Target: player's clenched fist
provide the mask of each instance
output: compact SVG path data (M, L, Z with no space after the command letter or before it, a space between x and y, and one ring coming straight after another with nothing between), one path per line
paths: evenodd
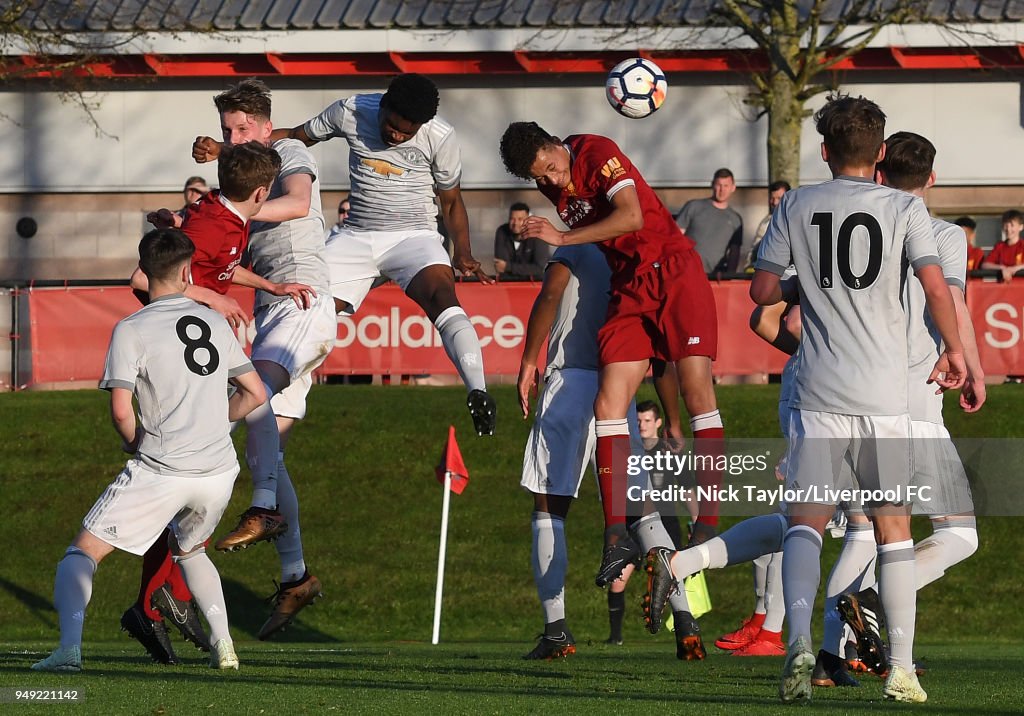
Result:
M161 229L172 228L180 228L183 222L182 217L178 214L165 208L147 214L147 221L156 227Z
M206 163L217 159L221 149L221 144L211 137L205 136L198 136L193 143L192 153L193 159L198 163Z

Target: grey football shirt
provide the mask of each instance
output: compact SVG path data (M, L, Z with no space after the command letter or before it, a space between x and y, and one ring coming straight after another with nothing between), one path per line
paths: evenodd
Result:
M399 231L404 230L437 230L435 196L435 187L441 191L459 186L462 171L460 153L453 126L439 117L435 117L421 126L413 138L397 146L390 146L382 140L379 122L379 106L383 94L364 94L337 101L303 125L307 136L320 141L342 136L349 143L350 211L344 226L357 230Z
M742 246L742 218L736 211L729 207L722 209L715 207L711 199L696 199L687 202L676 217L676 222L695 243L695 247L702 260L705 273L712 273L724 257L730 246Z
M909 350L910 414L913 420L942 423L942 396L935 394L936 386L927 384L927 380L940 354L942 342L927 310L923 288L917 280L907 280L905 299ZM939 258L947 284L964 290L966 283L967 245L965 233L961 227L933 217L932 224L936 239Z
M327 295L329 291L329 271L322 254L325 243L318 168L312 155L302 142L292 139L281 139L271 145L281 157L282 167L272 186L269 198L274 199L283 195L283 180L291 175L308 174L312 179L310 207L307 216L278 223L253 222L250 231L249 251L252 271L275 283L304 283L313 287L319 295ZM292 300L289 296L280 297L257 290L256 307L282 300Z
M150 469L160 474L190 477L199 477L226 472L238 463L229 432L227 379L254 370L237 338L221 315L180 294L159 298L116 324L110 343L100 387L104 389L122 388L133 391L138 403L139 421L144 431L136 456Z
M572 274L558 307L558 311L549 335L546 373L560 368L576 368L598 371L597 333L604 323L607 311L611 272L602 252L594 243L559 247L552 256L550 261L561 263L568 267Z
M939 262L931 220L921 198L856 177L841 178L787 192L775 212L761 247L756 268L781 275L791 263L796 267L801 293L802 327L800 363L796 378L794 408L860 416L904 415L908 413L908 354L906 321L901 300L907 260L916 269Z

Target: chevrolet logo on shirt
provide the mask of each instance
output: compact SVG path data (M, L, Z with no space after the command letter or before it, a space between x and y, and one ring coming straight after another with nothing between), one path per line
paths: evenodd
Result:
M405 173L405 170L395 166L388 161L377 159L361 159L360 163L369 168L374 172L385 177L392 176L399 176Z

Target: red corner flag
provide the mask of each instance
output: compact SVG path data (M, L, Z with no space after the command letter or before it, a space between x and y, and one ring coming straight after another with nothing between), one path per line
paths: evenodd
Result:
M468 484L469 476L458 445L456 439L454 426L450 426L447 441L439 463L434 472L438 480L443 486L446 472L451 475L451 491L458 495L462 493Z

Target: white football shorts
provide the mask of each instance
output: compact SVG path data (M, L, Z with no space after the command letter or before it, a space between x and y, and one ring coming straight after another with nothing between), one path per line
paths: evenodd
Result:
M251 357L252 361L267 360L286 368L293 381L310 373L325 360L334 347L337 336L337 322L332 297L319 294L308 309L301 309L290 298L276 302L260 308L255 315L256 336L253 342Z
M232 471L201 477L181 477L156 474L138 460L130 460L115 480L108 486L83 520L83 527L96 537L121 550L138 555L143 555L169 524L183 552L187 552L202 544L212 535L230 500L234 483L239 471L237 464Z
M432 230L385 231L364 231L344 227L328 236L324 256L330 271L331 291L334 298L350 303L347 313L355 313L378 277L386 274L405 291L412 280L422 269L434 265L451 266L451 261L443 246L440 234Z
M533 493L559 495L576 497L587 465L594 462L596 441L593 405L598 391L598 371L565 368L551 371L539 399L535 418L525 450L521 486Z
M295 379L282 391L271 398L271 407L275 416L300 420L304 418L307 410L306 399L311 388L314 376L309 372Z
M859 416L795 409L790 414L788 455L784 473L787 491L800 490L804 499L795 502L822 504L835 504L839 501L833 498L836 491L852 489L889 491L899 489L904 496L913 470L913 456L910 447L911 423L909 415L883 416Z
M932 517L973 512L974 506L970 485L963 464L946 428L942 424L925 421L913 421L911 427L913 441L914 473L912 484L915 488L914 511Z

